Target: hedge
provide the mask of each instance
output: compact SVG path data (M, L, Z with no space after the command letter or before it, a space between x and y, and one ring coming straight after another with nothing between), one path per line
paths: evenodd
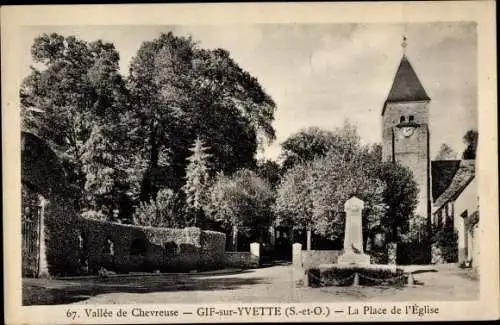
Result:
M308 283L312 287L335 286L351 286L354 282L355 274L358 273L359 285L367 286L388 285L400 286L408 283L408 276L404 274L403 269L398 268L375 266L364 266L338 264L328 268L312 268L307 270Z

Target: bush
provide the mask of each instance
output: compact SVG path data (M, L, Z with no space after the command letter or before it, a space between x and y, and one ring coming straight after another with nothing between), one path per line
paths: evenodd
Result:
M417 241L415 242L410 242L398 243L397 248L397 264L402 265L409 265L416 264L421 265L430 264L432 257L431 246L428 241L423 241L419 242Z
M177 198L173 191L169 189L163 189L158 192L156 199L149 202L140 202L136 208L132 217L134 225L171 228L178 228L184 225L177 216L176 209L176 204Z
M438 246L440 248L442 257L445 262L449 263L453 263L457 262L458 258L458 234L452 226L447 226L434 232L435 234L433 240Z
M388 253L387 249L383 250L382 250L376 249L378 250L374 250L370 251L371 263L374 264L388 264Z
M359 285L368 286L386 285L401 286L407 284L408 280L408 276L404 274L404 270L397 268L388 268L366 267L354 265L337 265L327 269L312 268L307 270L307 274L310 287L335 286L351 286L354 282L355 274L357 273L359 277Z
M309 286L314 288L323 286L322 285L321 280L321 274L319 269L315 268L311 268L306 271L307 276L308 280Z
M368 286L387 285L401 286L407 284L408 277L404 275L404 271L398 268L394 270L395 269L372 269L370 268L366 269L360 268L358 271L360 275L359 282L360 285Z

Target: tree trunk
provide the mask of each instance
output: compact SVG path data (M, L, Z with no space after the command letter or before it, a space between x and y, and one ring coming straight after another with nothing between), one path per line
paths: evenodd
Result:
M238 234L238 229L237 225L233 225L232 234L232 243L233 251L237 251L238 247L237 244L238 244L237 240Z
M311 230L309 227L307 230L307 251L310 251L311 249L311 239L312 235Z
M151 193L155 191L154 187L152 183L152 179L151 175L158 166L159 151L158 144L156 141L156 128L155 123L156 122L152 121L151 128L150 141L151 149L150 153L149 166L146 171L142 181L142 186L140 196L140 200L144 202L148 202L151 197Z

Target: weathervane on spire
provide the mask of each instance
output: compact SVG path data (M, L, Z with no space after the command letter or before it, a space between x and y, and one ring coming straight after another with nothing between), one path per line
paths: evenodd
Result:
M407 45L407 38L408 37L404 36L403 35L402 40L403 38L402 43L401 45L403 49L403 54L405 54Z

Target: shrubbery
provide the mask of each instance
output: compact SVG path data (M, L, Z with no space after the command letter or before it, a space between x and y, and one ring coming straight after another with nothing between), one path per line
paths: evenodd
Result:
M133 221L134 225L143 226L163 227L168 228L175 228L184 226L184 224L176 212L176 196L172 190L168 189L163 189L158 192L155 200L151 199L150 202L140 202L133 214Z
M355 274L357 273L359 277L359 285L369 286L384 285L394 285L398 286L407 284L408 278L400 268L372 267L374 266L367 267L352 265L337 265L334 267L326 269L312 268L307 270L307 274L310 287L333 286L348 286L354 283Z
M451 225L441 228L437 228L433 229L432 241L437 244L441 251L441 255L445 263L453 263L457 262L458 258L458 234L456 230Z

